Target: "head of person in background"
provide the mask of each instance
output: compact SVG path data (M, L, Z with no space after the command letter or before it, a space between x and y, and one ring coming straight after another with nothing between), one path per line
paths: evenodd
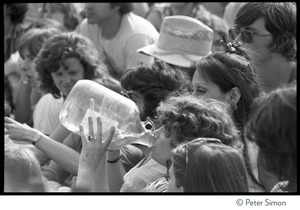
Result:
M41 17L45 18L50 18L56 20L62 24L68 31L74 31L78 25L80 21L80 17L75 8L73 4L74 3L44 3L41 9Z
M120 80L124 95L134 101L137 105L139 109L140 113L140 117L142 121L145 121L147 117L150 117L156 125L156 127L159 127L158 117L156 109L161 101L165 100L170 93L174 94L188 92L191 88L191 83L189 79L185 73L178 69L172 68L165 63L159 60L155 60L152 66L140 65L134 68L127 69Z
M172 157L168 162L168 174L169 182L167 191L170 192L248 192L247 172L245 166L242 155L235 149L222 143L219 139L211 138L198 138L189 142L180 144L174 149L171 151Z
M241 48L247 50L251 59L258 68L260 77L261 77L264 84L263 87L265 91L269 91L280 86L280 85L289 83L296 78L296 32L297 28L296 9L296 4L292 2L250 2L241 7L236 16L234 23L234 29L230 29L229 32L230 37L235 41L241 43Z
M10 3L6 4L8 3L4 4L4 61L6 62L10 57L13 54L17 51L17 44L18 40L22 33L22 31L26 28L22 25L25 18L25 16L28 10L28 4L26 3L18 3L12 4Z
M98 24L102 22L102 19L106 21L109 16L111 18L115 15L113 14L122 16L128 13L133 11L134 9L133 3L85 3L85 9L84 14L87 19L89 24Z
M158 41L156 44L149 45L142 48L138 50L138 52L151 56L168 64L168 65L175 66L183 71L187 73L187 68L195 61L210 54L212 46L213 38L213 30L200 21L196 19L190 17L184 16L168 16L163 19Z
M40 51L34 62L35 62L35 70L37 71L40 82L40 88L47 93L51 93L54 97L54 98L67 97L71 90L78 80L85 79L95 80L99 82L104 82L110 84L113 90L119 90L119 83L108 76L105 66L98 61L98 54L95 48L89 39L73 32L59 34L50 38Z
M5 144L4 166L4 192L44 192L45 190L42 178L42 175L40 165L33 152L25 148L15 144Z
M259 149L257 160L258 168L258 178L267 191L282 191L297 192L297 89L296 84L289 84L291 85L281 87L255 99L252 107L250 116L245 129L245 135L247 140L255 143Z
M22 35L19 42L18 49L20 56L22 59L20 62L20 69L22 73L21 76L22 74L21 82L28 84L33 87L37 87L37 79L35 74L34 65L34 60L38 54L43 45L47 42L48 39L57 34L61 33L62 32L58 29L53 27L49 27L45 28L34 28L30 29Z

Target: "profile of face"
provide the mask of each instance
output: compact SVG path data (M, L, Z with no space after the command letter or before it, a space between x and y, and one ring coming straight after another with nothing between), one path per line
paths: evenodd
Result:
M65 65L60 65L59 69L55 72L52 72L51 75L55 85L65 97L67 97L71 90L78 80L84 79L84 68L79 59L75 58L67 58L63 64Z
M34 69L34 58L30 55L28 51L24 51L26 52L23 52L24 59L20 58L20 60L18 62L20 66L20 70L24 73L25 79L26 81L27 79L28 83L31 87L35 87L36 85L36 80L37 80L36 76Z
M210 80L207 76L205 79L203 76L203 74L201 74L199 70L196 70L194 74L192 79L193 91L192 95L200 99L204 99L209 98L218 100L228 102L227 100L226 93L222 92L219 86Z
M240 33L236 38L235 41L238 41L242 43L242 47L245 48L250 51L249 56L252 56L251 59L256 62L263 63L271 59L272 57L272 53L268 46L269 44L272 40L272 36L253 36L253 40L249 43L245 42L242 38ZM262 17L255 21L250 25L246 27L241 27L241 31L245 30L253 33L253 35L271 35L271 33L266 30L265 25L265 19Z

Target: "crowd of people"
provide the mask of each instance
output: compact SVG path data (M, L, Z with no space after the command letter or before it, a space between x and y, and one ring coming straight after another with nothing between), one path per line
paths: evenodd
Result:
M4 192L85 192L158 193L183 192L206 193L297 192L297 113L296 2L260 2L178 3L4 3L4 112L4 157ZM118 149L109 149L110 143L120 137L118 124L105 133L104 129L107 117L88 117L87 126L79 125L79 133L72 132L66 128L60 120L60 113L74 86L80 80L93 81L133 101L139 113L139 121L152 121L153 130L146 131L155 141L151 147L136 143L128 144Z

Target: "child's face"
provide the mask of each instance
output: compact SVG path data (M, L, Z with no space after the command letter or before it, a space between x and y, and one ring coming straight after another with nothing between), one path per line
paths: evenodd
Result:
M84 68L80 61L76 58L69 58L64 61L65 68L61 64L60 67L56 72L52 72L51 75L54 82L56 86L64 96L68 96L71 90L78 80L84 79Z

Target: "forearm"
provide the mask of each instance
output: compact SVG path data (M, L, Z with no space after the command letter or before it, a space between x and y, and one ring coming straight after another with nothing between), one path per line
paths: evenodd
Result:
M60 123L58 125L50 135L49 137L52 139L53 139L58 142L63 142L63 141L71 132L67 129Z
M79 158L80 154L76 151L69 147L50 138L43 134L39 141L36 142L35 145L38 149L45 153L48 157L54 161L66 170L73 174L77 174L79 162Z
M15 109L15 120L21 123L28 123L31 117L32 113L31 105L31 101L30 97L32 89L28 84L21 84L17 94Z
M109 188L111 192L120 192L120 190L123 184L124 183L123 178L125 174L126 173L122 162L120 158L117 162L113 163L107 163L107 172L108 182ZM109 161L114 160L116 160L121 154L120 150L116 151L108 151L108 159Z

